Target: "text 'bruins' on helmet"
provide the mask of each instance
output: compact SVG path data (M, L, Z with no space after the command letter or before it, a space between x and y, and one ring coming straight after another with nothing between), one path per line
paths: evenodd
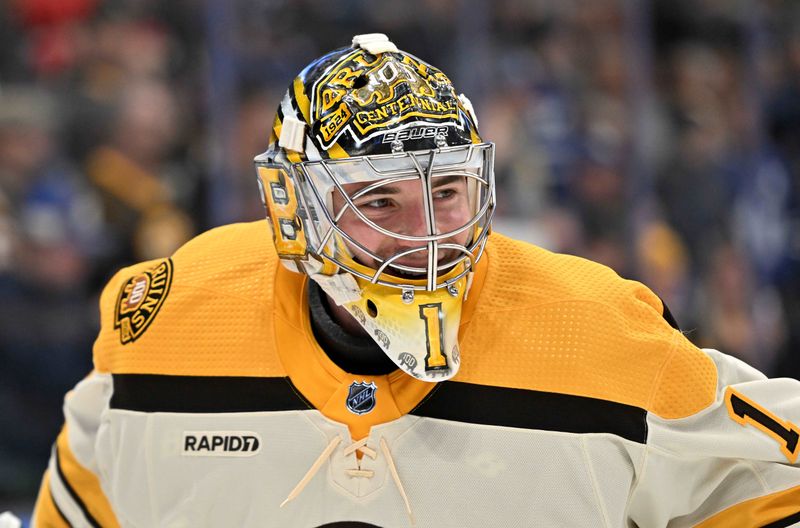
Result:
M337 304L347 309L399 368L420 380L439 381L455 376L460 360L457 337L462 305L468 291L473 268L483 253L495 208L494 145L481 140L472 106L464 95L457 95L450 80L440 70L399 49L383 34L356 35L351 47L336 50L312 62L296 77L279 105L267 151L255 158L259 184L278 255L289 269L310 275ZM386 196L399 190L420 198L419 225L413 230L380 220L368 212L371 196ZM437 188L454 188L463 194L458 225L441 219L452 212L439 210ZM371 247L363 240L364 229L389 241L390 254ZM361 236L352 230L353 218Z

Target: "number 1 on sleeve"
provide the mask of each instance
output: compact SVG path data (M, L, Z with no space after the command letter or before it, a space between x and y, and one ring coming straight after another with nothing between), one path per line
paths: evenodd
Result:
M725 403L730 417L742 426L751 425L769 435L779 443L782 453L786 456L790 463L794 463L797 459L800 451L800 431L797 426L788 421L782 420L762 407L735 390L731 387L727 387L725 394Z

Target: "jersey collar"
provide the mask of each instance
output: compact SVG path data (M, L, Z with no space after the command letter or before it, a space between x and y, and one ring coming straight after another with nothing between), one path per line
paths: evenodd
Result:
M275 300L273 316L275 332L275 346L281 361L292 383L307 401L328 418L348 425L352 439L357 440L367 436L372 426L397 419L412 411L438 384L418 380L398 370L386 375L363 375L348 373L336 365L325 353L314 338L309 315L307 276L293 272L278 263L275 278ZM463 336L471 320L488 267L488 254L484 253L475 270L471 287L463 308L459 336ZM368 412L357 414L348 409L346 402L354 384L374 385L374 407Z

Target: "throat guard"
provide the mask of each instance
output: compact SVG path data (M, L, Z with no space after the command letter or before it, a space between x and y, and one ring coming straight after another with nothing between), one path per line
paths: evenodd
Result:
M458 334L463 302L467 295L472 275L453 270L446 279L448 285L446 289L433 291L407 289L408 283L403 283L404 289L371 282L347 273L330 276L318 274L311 277L338 304L345 307L354 318L398 367L411 376L426 381L440 381L451 378L457 373L460 363ZM417 286L424 286L419 280Z

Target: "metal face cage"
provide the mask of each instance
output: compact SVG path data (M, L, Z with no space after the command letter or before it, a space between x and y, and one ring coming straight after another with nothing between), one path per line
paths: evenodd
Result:
M291 260L307 260L309 255L332 263L355 276L373 283L408 290L436 290L450 287L473 268L483 253L495 210L494 146L491 142L426 150L348 158L299 162L292 165L289 186L294 187L297 203L297 224L302 223L305 250L303 255L295 254ZM355 203L363 195L396 182L419 181L423 203L425 235L410 235L390 230L370 219ZM432 188L438 177L465 177L470 217L464 224L445 232L438 232ZM404 241L404 249L390 256L378 256L339 225L342 217L351 210L365 225L384 236ZM419 252L427 253L427 263L424 267L404 265L397 261ZM368 256L378 264L373 268L358 262L355 251ZM334 211L333 194L337 192L344 202L340 210ZM466 232L468 241L464 244L455 243L452 238ZM355 183L365 184L349 195L345 186ZM276 166L258 158L259 171ZM439 257L446 253L454 256L445 261Z

